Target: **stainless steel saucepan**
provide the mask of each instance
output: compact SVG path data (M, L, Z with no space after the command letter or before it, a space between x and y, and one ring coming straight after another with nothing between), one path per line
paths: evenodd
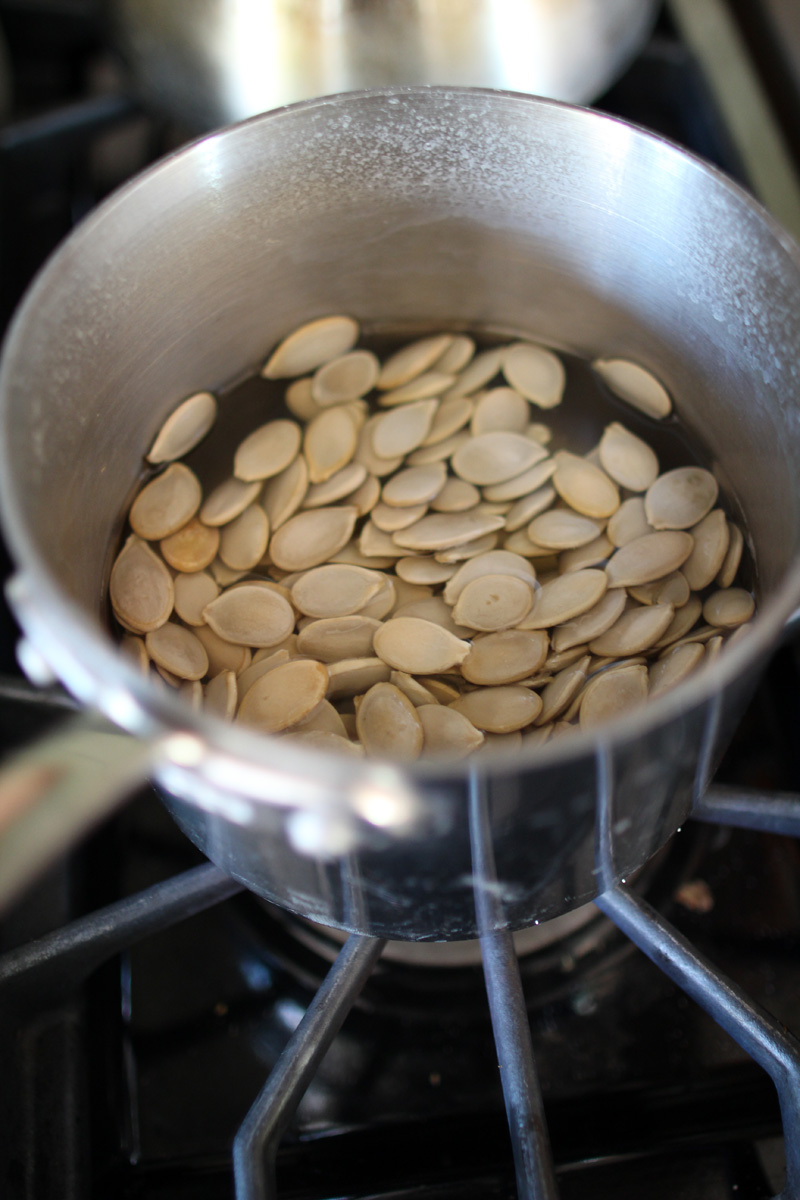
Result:
M768 653L800 599L800 384L800 252L755 202L719 173L660 139L605 116L521 95L473 90L403 88L315 100L271 113L202 140L134 180L96 211L61 248L34 283L10 331L0 378L0 487L3 527L17 566L9 596L26 636L26 659L42 678L48 668L80 699L135 736L88 733L70 761L76 772L106 737L106 792L149 770L178 822L212 860L270 900L322 923L398 939L459 939L476 935L475 881L493 901L481 924L519 928L575 908L639 867L672 836L709 780ZM221 388L259 367L267 350L287 331L311 317L338 311L353 314L367 330L492 329L521 334L585 356L620 355L640 361L665 381L687 431L711 449L714 471L744 517L757 569L759 613L749 634L676 690L608 727L513 755L407 768L316 755L198 714L143 678L116 650L105 623L107 570L146 448L170 409L195 389ZM40 768L41 782L67 785L62 746ZM15 777L17 807L42 787L20 766ZM51 820L68 824L73 800L49 800Z

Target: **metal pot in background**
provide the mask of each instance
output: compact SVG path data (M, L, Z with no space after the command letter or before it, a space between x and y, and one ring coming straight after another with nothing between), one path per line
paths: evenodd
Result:
M666 842L703 792L769 651L800 599L800 402L800 251L750 197L715 170L661 140L606 116L533 98L473 90L395 89L308 102L206 137L132 181L81 224L35 281L13 324L0 373L0 498L4 533L18 569L9 596L34 654L78 697L136 735L106 755L107 789L148 772L159 781L180 824L214 862L275 903L324 923L397 939L459 939L490 928L520 928L576 908L638 868ZM663 378L688 433L707 446L719 481L742 512L757 564L760 612L749 635L670 693L598 731L468 762L399 766L312 753L193 711L137 671L108 635L104 598L107 571L145 451L165 417L184 396L203 388L220 389L258 367L269 348L298 323L337 310L353 314L370 330L491 329L528 336L589 358L602 354L634 358ZM64 820L89 792L76 788L53 812Z
M574 103L588 103L602 93L627 66L647 38L660 6L658 0L104 0L112 38L130 69L135 89L158 110L168 113L198 133L280 106L320 95L399 84L439 84L494 87L537 94Z

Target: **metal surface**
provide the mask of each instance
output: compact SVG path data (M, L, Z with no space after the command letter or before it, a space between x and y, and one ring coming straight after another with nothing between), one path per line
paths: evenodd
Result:
M487 797L477 773L473 771L470 783L469 820L473 859L473 883L485 981L512 1145L519 1200L556 1200L557 1192L542 1098L535 1067L529 1021L512 934L502 927L504 916L493 853Z
M105 0L113 36L130 68L135 86L150 104L173 115L196 131L211 129L278 106L321 95L398 84L471 85L517 90L585 104L604 91L643 45L655 19L659 0L422 0L262 0Z
M800 796L789 793L764 793L756 789L740 789L716 785L697 801L692 810L692 818L708 823L733 826L800 838Z
M399 767L313 755L193 712L144 678L115 650L104 628L104 579L124 508L140 476L142 454L169 410L192 390L224 387L256 368L277 338L306 318L332 311L350 311L371 331L455 327L520 332L586 358L601 353L631 356L664 378L687 433L703 443L753 542L761 611L747 637L677 689L606 729L515 754L481 757L505 927L521 928L577 908L597 894L594 850L597 791L595 748L606 745L615 781L614 855L618 879L640 867L682 823L730 736L767 654L800 599L800 421L796 377L800 353L800 259L792 242L749 197L716 172L660 140L607 117L531 98L470 90L400 89L310 102L206 138L139 178L96 211L64 245L30 291L11 331L0 376L0 493L4 526L18 569L9 596L28 639L72 692L141 737L169 736L156 773L179 823L214 862L271 901L322 923L405 940L476 937L465 764Z
M771 1015L750 1000L745 992L721 973L643 899L618 886L601 895L596 903L645 954L726 1030L730 1035L771 1077L778 1093L785 1141L786 1181L780 1200L796 1200L800 1193L800 1043L780 1026Z
M277 1195L274 1177L275 1155L281 1138L319 1065L377 962L383 948L383 941L353 934L348 939L282 1053L236 1136L233 1150L236 1200L270 1200Z

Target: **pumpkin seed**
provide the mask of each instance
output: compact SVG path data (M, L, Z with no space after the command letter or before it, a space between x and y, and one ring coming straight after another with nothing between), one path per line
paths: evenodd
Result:
M261 588L251 584L225 591L202 610L207 623L213 631L228 642L250 647L261 647L274 646L293 631L295 619L291 605L282 595L270 589Z
M348 496L348 503L357 508L359 518L369 513L378 501L381 494L381 486L379 480L373 475L367 474L364 483Z
M505 525L508 532L513 532L529 524L532 519L548 508L554 502L556 495L554 488L546 485L515 501L507 511Z
M580 547L594 541L602 532L601 528L595 521L566 509L552 509L540 514L531 521L527 528L528 537L536 544L548 551L570 549Z
M402 347L387 358L380 369L376 386L381 390L390 390L404 385L425 372L439 361L455 340L451 334L440 334L419 339ZM446 370L439 364L439 371Z
M247 668L251 661L252 653L249 647L242 645L236 645L223 639L207 625L194 627L192 631L201 643L206 651L209 663L208 674L213 677L224 670L231 670L237 674Z
M424 517L413 525L392 535L392 539L397 547L419 551L444 549L470 542L486 534L503 528L504 522L501 516L484 516L468 511L460 513L430 514Z
M420 756L423 744L423 727L415 707L404 693L390 682L381 682L374 685L365 693L356 713L356 729L367 755L397 760L413 760Z
M455 709L438 704L426 704L418 707L416 711L423 728L424 739L422 752L423 756L447 755L455 760L465 758L484 743L484 736L468 719Z
M397 595L397 602L398 606L416 600L432 596L434 592L433 586L418 584L407 583L399 574L394 577L394 583Z
M472 413L470 425L471 433L475 436L494 431L503 431L523 433L528 425L529 413L529 406L526 400L512 388L502 387L489 390L477 399Z
M694 466L677 468L662 475L650 486L645 496L645 509L648 522L656 530L675 530L688 529L696 524L711 511L718 497L718 483L708 470Z
M703 606L703 619L711 625L726 629L731 629L743 624L752 617L755 608L753 596L742 588L729 588L714 592L706 600Z
M490 502L501 502L512 501L529 495L540 489L554 475L557 465L555 460L549 457L545 457L525 471L502 483L487 486L483 488L483 498Z
M563 624L586 612L597 604L607 589L608 581L605 571L586 569L558 577L543 585L536 595L532 610L519 625L525 629L543 629Z
M362 464L372 476L380 478L394 473L403 463L403 454L396 453L389 457L383 458L376 454L372 446L373 433L378 423L383 420L388 414L379 413L367 419L358 436L358 440L354 457L355 461Z
M431 506L434 511L443 513L467 511L476 507L481 498L481 493L474 485L458 478L450 477L444 484L431 502Z
M691 594L685 605L677 609L670 624L665 632L656 644L655 648L659 649L672 644L683 638L696 623L702 613L702 603L699 597Z
M202 570L189 574L179 573L173 581L174 593L174 609L179 618L187 624L195 626L204 624L203 609L219 595L219 587L213 578Z
M467 718L476 728L486 732L503 734L513 732L532 724L541 711L542 701L538 694L516 684L495 687L480 688L464 695L451 703L449 707Z
M681 567L691 554L694 544L692 536L687 532L670 530L650 533L626 543L609 559L606 569L610 587L623 587L636 586L660 579Z
M287 389L285 395L285 403L290 412L299 419L305 422L309 421L319 413L320 409L313 397L312 388L312 381L310 377L304 377L293 382Z
M349 463L355 452L358 439L357 429L350 414L345 408L339 406L322 410L306 427L303 448L309 471L309 479L313 485L327 481Z
M626 605L626 594L624 589L610 588L594 606L580 616L555 628L551 634L554 651L560 652L576 646L581 646L604 633L621 617Z
M250 505L257 500L263 483L259 480L250 483L231 477L213 490L201 505L199 516L204 524L213 527L223 526L238 516Z
M549 647L547 634L542 630L530 631L508 629L474 640L468 654L461 663L461 671L464 678L475 684L494 686L517 682L538 671L546 660Z
M398 407L391 411L378 416L372 428L371 443L374 454L381 458L394 460L395 456L403 456L420 446L430 427L438 402L434 399L426 399Z
M614 547L604 532L583 547L562 551L558 556L558 571L563 574L605 563L614 551Z
M715 661L722 649L724 643L724 639L721 635L709 638L705 645L704 662L708 664Z
M436 362L438 369L446 373L456 374L464 369L474 356L476 347L473 339L466 335L456 335L452 337L450 345Z
M404 672L392 670L389 681L401 690L417 709L422 705L434 705L438 703L432 692L412 676Z
M264 675L250 687L240 703L238 720L267 732L278 732L296 724L311 712L324 698L328 683L328 672L324 664L313 660L293 660L275 668Z
M404 508L394 507L383 503L379 503L372 509L371 518L375 526L383 532L389 534L408 527L421 519L428 512L428 504L422 504Z
M375 384L380 371L380 364L373 352L362 350L353 350L329 361L318 368L311 381L311 394L317 405L322 408L340 404L364 396Z
M684 575L681 571L675 571L666 576L650 583L628 587L629 595L641 604L670 603L676 608L681 607L688 601L690 594L689 586Z
M363 526L359 541L359 551L366 560L377 557L394 561L402 553L394 540L393 535L382 530L371 519Z
M301 326L283 339L269 357L262 371L264 378L275 379L302 375L345 353L354 346L359 334L359 326L351 317L335 315L314 320Z
M662 384L646 369L628 360L598 358L592 364L593 368L615 394L646 415L656 419L662 419L668 416L672 410L672 404L668 393Z
M291 588L292 602L299 611L314 618L330 618L347 616L358 612L375 596L384 584L384 578L379 572L356 566L341 564L327 564L308 571Z
M735 523L729 522L729 540L728 549L722 566L716 580L720 588L729 588L733 583L739 567L743 550L743 533Z
M434 444L424 444L407 457L407 465L413 467L427 465L431 463L443 461L453 455L457 449L468 441L470 436L466 430L461 430Z
M664 635L672 622L674 610L671 604L658 604L650 606L642 606L625 611L612 626L603 633L589 642L589 650L596 655L625 657L638 654L654 646Z
M469 561L459 568L445 586L443 597L447 604L454 605L466 585L473 580L483 575L507 575L514 576L534 586L536 575L533 567L521 556L505 550L493 550Z
M210 570L215 580L220 587L226 587L239 581L249 573L245 570L234 570L228 567L217 557L211 565Z
M380 620L387 616L396 606L396 593L394 579L385 575L382 586L373 598L360 610L361 615Z
M358 510L351 506L335 506L299 512L288 519L272 536L269 548L270 557L275 565L286 571L305 570L325 562L348 542L353 532Z
M546 672L557 672L578 661L587 655L588 649L587 645L581 645L559 652L551 651L546 660L544 668Z
M494 347L476 355L444 395L443 400L470 396L491 381L501 370L505 353L505 347Z
M677 647L669 652L667 656L652 664L649 669L649 695L653 697L673 688L691 673L704 658L706 648L700 643L692 643Z
M525 342L517 342L504 352L502 371L509 385L539 407L549 409L561 403L565 385L565 371L561 360L552 352L540 346Z
M561 450L555 455L556 469L552 477L553 486L565 502L578 513L591 518L608 518L618 509L620 502L618 489L601 468L576 455Z
M542 709L535 723L541 726L546 725L560 717L568 708L586 681L587 671L591 658L587 655L581 657L578 661L562 669L544 689L542 693Z
M236 518L225 526L219 538L219 555L225 565L234 570L250 570L261 560L267 548L269 537L269 522L265 511L260 505L254 504L247 508Z
M414 675L442 673L461 663L470 650L469 644L433 622L413 617L395 617L375 632L373 643L375 653L392 668Z
M208 671L209 661L205 649L194 633L184 627L173 622L169 622L146 634L145 643L148 654L152 661L180 679L185 680L200 680Z
M580 725L582 729L593 728L636 708L647 700L648 680L647 667L640 665L627 667L607 674L602 674L590 680L585 689L580 709Z
M369 556L362 555L355 541L350 540L343 548L332 555L328 561L335 563L344 563L357 566L362 566L372 569L382 569L393 566L396 560L394 556Z
M645 511L644 498L636 496L622 502L619 509L609 519L606 529L606 534L614 546L620 548L628 543L653 531L647 521Z
M422 442L422 449L416 453L420 454L426 448L441 445L447 442L469 422L474 408L474 403L471 399L463 398L455 398L440 401L429 430Z
M457 623L453 617L453 610L446 604L441 596L433 595L429 597L408 601L397 607L392 615L392 620L401 617L413 617L439 625L457 638L469 638L473 631L465 626Z
M380 659L375 657L364 657L339 660L330 664L328 668L329 673L328 698L335 699L357 695L365 692L376 683L389 681L390 667Z
M239 445L234 456L234 474L238 479L248 482L274 477L287 468L298 454L302 436L300 426L294 421L280 419L266 423L247 436Z
M482 576L467 584L463 589L453 609L453 620L469 628L484 631L497 631L513 627L527 615L533 603L533 588L515 576L494 574Z
M410 556L398 560L395 567L397 575L402 579L411 583L435 585L449 580L458 568L453 564L443 564L438 562L430 556Z
M189 397L180 404L163 423L146 457L148 462L155 464L173 461L184 456L204 438L213 425L217 415L217 403L215 398L210 392L200 392Z
M347 731L340 715L331 703L327 700L323 699L310 713L295 724L292 729L298 732L305 732L318 731L330 733L342 738L347 738Z
M202 684L196 680L185 680L178 688L179 694L192 710L198 711L202 708L204 695Z
M436 463L425 466L401 470L383 485L381 499L384 504L395 507L415 507L421 504L426 504L437 498L446 484L447 470L443 463Z
M243 698L255 682L270 671L290 660L291 656L286 649L268 650L268 656L257 661L254 659L245 669L238 673L237 680L238 695Z
M202 497L201 486L195 474L182 463L171 463L166 470L146 484L134 499L129 515L130 526L136 535L146 540L161 540L176 532L189 522L199 509Z
M135 632L146 633L157 629L167 621L173 609L174 599L173 580L167 567L145 542L131 534L116 559L110 575L109 594L114 613L127 628Z
M722 568L727 552L730 535L727 519L722 509L714 509L691 529L694 545L692 553L683 565L682 571L690 588L695 591L699 591L711 584Z
M439 371L430 371L418 376L406 384L397 388L385 391L379 398L378 402L381 407L395 407L434 397L439 397L455 382L455 376L445 374Z
M363 464L351 462L332 475L325 482L312 484L303 498L302 506L307 509L327 506L352 495L367 478L367 471ZM375 479L378 490L380 486ZM299 458L295 461L304 461Z
M547 456L547 451L539 444L516 432L495 431L482 434L463 443L452 455L451 467L459 477L477 485L494 485L516 477Z
M314 751L318 750L333 754L360 758L364 756L364 751L360 744L352 742L345 738L324 730L298 730L292 729L282 735L284 740L301 745Z
M356 615L315 620L304 627L297 637L297 650L328 664L348 659L368 658L373 652L373 638L380 624L377 619Z
M204 694L204 706L207 711L225 720L231 721L235 715L238 702L238 691L236 675L232 670L225 670L217 674L205 685Z
M134 661L144 675L148 675L150 661L147 652L144 640L142 637L127 634L120 640L120 648L123 653Z
M434 557L437 562L444 564L457 564L488 552L494 549L499 541L496 533L491 533L454 546L434 551Z
M658 477L659 469L658 458L650 446L616 421L606 427L598 448L600 461L607 474L621 486L635 492L645 492Z

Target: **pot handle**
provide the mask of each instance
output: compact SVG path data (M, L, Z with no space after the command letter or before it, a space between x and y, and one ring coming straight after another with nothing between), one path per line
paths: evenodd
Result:
M53 733L36 741L7 760L0 772L0 911L41 871L125 799L136 786L144 782L156 758L154 743L125 734L97 713L86 713L68 719Z

